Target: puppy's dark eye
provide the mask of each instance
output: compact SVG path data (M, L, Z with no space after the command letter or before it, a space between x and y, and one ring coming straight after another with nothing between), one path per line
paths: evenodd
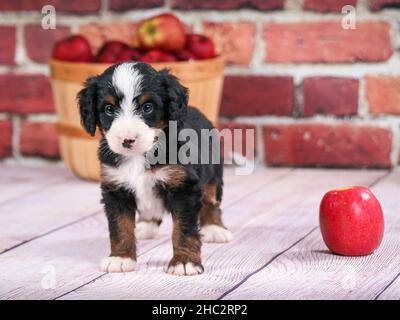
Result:
M105 107L105 111L106 115L111 116L115 115L114 114L114 107L111 105L106 105Z
M152 103L145 103L142 107L142 109L145 114L149 114L153 111L154 107Z

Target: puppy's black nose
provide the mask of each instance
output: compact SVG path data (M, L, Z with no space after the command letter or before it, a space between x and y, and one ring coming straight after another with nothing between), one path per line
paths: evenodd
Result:
M131 145L136 141L133 139L124 139L123 143L122 144L123 147L127 149L129 149L133 146Z

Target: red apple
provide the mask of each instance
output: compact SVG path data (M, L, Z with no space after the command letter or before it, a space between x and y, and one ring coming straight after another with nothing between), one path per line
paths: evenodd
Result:
M96 61L98 62L105 63L114 63L118 62L118 58L119 56L122 52L130 49L130 47L126 44L122 42L118 41L109 41L105 43L104 43L102 47L100 49L96 57Z
M158 50L151 50L140 57L139 61L148 63L161 62L172 62L176 61L176 58L172 54Z
M348 256L358 256L371 254L374 250L378 248L382 240L384 231L384 222L382 209L377 199L374 195L368 188L356 186L329 191L323 198L320 205L320 227L323 238L326 244L331 251L338 254Z
M141 56L139 51L135 49L131 48L125 48L127 49L123 49L117 56L117 62L135 61L139 61L140 57Z
M185 46L185 35L184 26L177 17L169 13L165 13L146 20L139 25L137 37L141 48L145 50L157 49L169 52L178 52Z
M104 52L102 53L97 55L95 59L96 62L103 63L116 63L117 61L116 55L113 54L109 52Z
M141 45L140 43L139 36L138 32L135 32L132 39L131 43L132 47L138 50L140 50Z
M215 51L214 44L212 40L206 36L197 34L188 34L186 37L186 49L187 49L194 54L197 59L207 59L215 57Z
M196 57L192 52L187 49L184 48L175 55L177 59L177 60L181 61L185 61L194 60L196 59Z
M88 62L93 61L93 57L90 46L89 42L87 41L85 37L79 35L75 35L59 41L54 45L52 56L55 59L66 61L75 62Z

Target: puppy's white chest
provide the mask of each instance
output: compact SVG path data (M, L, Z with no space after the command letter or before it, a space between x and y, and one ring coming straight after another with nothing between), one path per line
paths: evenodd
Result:
M150 170L145 170L145 161L144 157L136 157L126 161L117 168L105 166L103 170L107 180L122 186L134 192L137 206L137 210L140 215L140 218L144 220L161 219L165 211L163 203L156 193L155 186L157 179L156 175Z

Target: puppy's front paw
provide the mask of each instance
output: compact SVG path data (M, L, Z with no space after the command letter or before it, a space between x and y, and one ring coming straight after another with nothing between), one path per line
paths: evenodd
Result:
M220 226L213 224L209 224L211 225L206 225L202 227L201 226L200 232L201 238L202 236L202 241L208 243L224 243L229 242L231 241L233 237L232 233L228 230Z
M159 227L157 223L150 221L138 221L136 225L135 231L135 235L137 239L142 240L147 239L151 239L155 238L158 233L158 231Z
M170 263L166 271L168 274L182 276L189 276L201 274L204 272L204 267L200 264L196 264L192 262L182 263L184 262L178 262L175 264Z
M106 257L102 259L101 264L101 270L104 272L112 273L123 272L127 272L134 271L136 268L136 261L130 258L126 257L109 256L111 257Z

